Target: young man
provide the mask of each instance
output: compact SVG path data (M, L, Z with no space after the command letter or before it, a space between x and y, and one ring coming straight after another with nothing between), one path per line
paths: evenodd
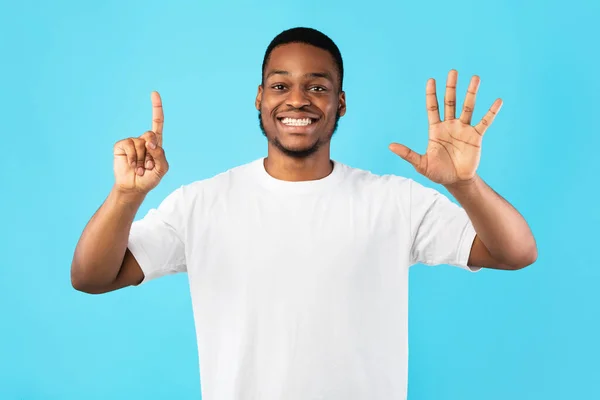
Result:
M76 249L72 266L72 283L76 289L90 293L103 293L177 272L188 272L198 341L203 400L250 399L323 399L332 400L359 399L398 400L407 397L407 287L409 266L416 263L452 265L475 271L482 267L515 270L533 263L537 256L536 243L524 218L476 175L483 136L502 104L498 99L480 123L470 125L479 79L472 78L459 119L455 118L457 71L450 71L446 85L444 119L440 121L434 80L427 82L426 99L430 129L426 154L420 155L397 143L389 148L432 181L444 185L462 207L433 190L402 177L376 175L330 160L330 141L339 120L346 112L342 58L336 45L322 32L299 27L277 35L266 51L256 102L261 128L268 139L267 157L177 189L140 221L132 221L146 194L155 187L169 169L162 146L163 114L160 95L152 93L153 129L136 138L121 140L114 147L115 187L86 227Z

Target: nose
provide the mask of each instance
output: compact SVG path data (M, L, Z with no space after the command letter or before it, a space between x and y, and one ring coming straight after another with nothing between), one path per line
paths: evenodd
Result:
M301 87L296 87L289 91L288 96L286 100L286 104L291 107L298 109L305 106L309 106L311 103L309 99L304 91Z

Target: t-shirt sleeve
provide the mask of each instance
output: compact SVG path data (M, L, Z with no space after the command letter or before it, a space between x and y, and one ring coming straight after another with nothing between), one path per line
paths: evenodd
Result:
M410 220L411 234L413 239L411 251L411 264L439 265L446 264L466 269L475 272L482 268L476 267L467 266L472 245L476 235L474 228L465 210L442 194L433 189L424 187L417 182L410 180Z
M185 205L183 199L183 188L179 188L173 192L162 201L158 208L149 210L141 220L134 221L131 228L128 241L128 248L139 264L144 274L143 283L162 276L187 271L184 241L184 221Z

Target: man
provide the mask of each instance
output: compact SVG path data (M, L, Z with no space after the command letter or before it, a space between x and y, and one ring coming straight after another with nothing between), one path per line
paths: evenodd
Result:
M152 130L137 138L122 139L114 147L115 187L86 227L74 254L71 282L76 289L90 293L103 293L177 272L188 272L197 333L203 400L252 399L329 399L405 399L407 387L407 287L409 266L416 264L448 264L475 271L483 267L515 271L533 263L537 256L536 243L524 218L476 175L483 136L502 104L498 99L479 123L470 125L479 79L472 78L459 119L455 118L457 71L449 72L445 95L444 120L440 120L434 80L427 81L426 100L429 123L429 142L424 156L396 143L389 148L432 181L444 185L462 207L433 190L400 176L377 176L330 159L330 141L339 120L346 112L342 58L336 45L325 35L313 29L297 28L280 33L266 51L256 102L261 128L268 140L268 156L213 177L178 188L140 221L132 221L146 194L157 185L169 168L163 148L163 110L159 94L152 93L153 115Z

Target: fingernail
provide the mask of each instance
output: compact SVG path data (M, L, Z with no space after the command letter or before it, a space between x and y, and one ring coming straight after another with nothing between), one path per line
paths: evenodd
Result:
M152 149L156 149L156 145L152 142L149 142L149 147Z
M148 160L145 165L147 169L151 169L153 166L153 164L151 160Z

